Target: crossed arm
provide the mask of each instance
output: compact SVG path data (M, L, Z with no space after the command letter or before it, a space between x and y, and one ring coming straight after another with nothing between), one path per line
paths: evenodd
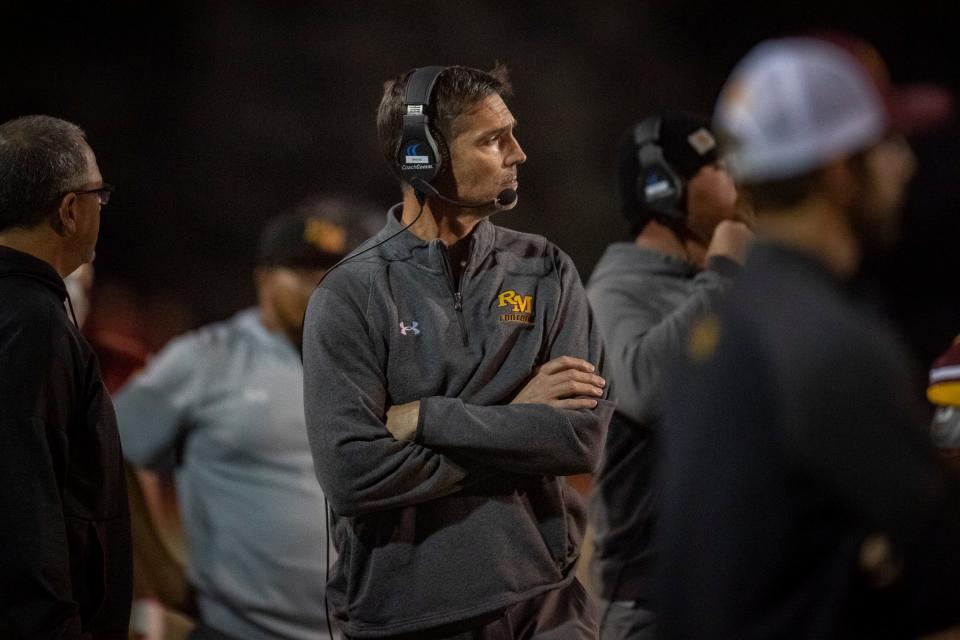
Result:
M606 382L601 376L596 374L596 367L585 360L571 356L558 356L536 369L530 379L510 403L515 405L538 404L554 408L574 411L582 409L590 410L598 407L598 399L603 396ZM417 400L388 408L386 419L386 428L397 440L412 441L416 438L420 421L421 400Z
M453 493L505 471L518 474L569 475L591 471L598 463L613 403L607 399L606 384L587 360L600 361L602 348L581 287L576 305L565 305L550 335L549 361L535 371L510 404L491 406L470 405L457 398L431 397L403 405L389 407L386 378L366 332L365 312L341 295L323 287L314 294L307 315L304 334L305 415L317 476L335 511L347 517L424 502Z

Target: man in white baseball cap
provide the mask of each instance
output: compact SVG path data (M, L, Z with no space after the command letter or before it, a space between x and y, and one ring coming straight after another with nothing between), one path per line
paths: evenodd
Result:
M755 210L758 241L720 314L703 319L691 332L686 361L675 385L665 428L661 509L657 543L660 554L659 599L662 638L908 638L948 627L960 621L960 478L938 457L928 438L921 398L912 396L907 352L879 318L858 304L848 286L866 249L895 239L898 212L915 164L912 153L898 132L921 119L930 96L892 89L847 40L801 37L762 42L737 66L720 94L713 127L725 141L730 169Z

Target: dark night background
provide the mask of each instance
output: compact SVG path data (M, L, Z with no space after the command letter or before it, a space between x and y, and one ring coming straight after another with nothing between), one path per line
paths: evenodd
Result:
M627 125L658 109L685 109L708 113L728 71L753 44L766 37L815 28L843 28L870 39L887 59L895 82L938 82L960 91L957 2L870 3L826 2L763 3L699 1L655 2L464 2L429 0L391 3L273 2L159 2L105 1L1 4L3 29L0 121L28 113L49 113L85 127L105 178L119 187L104 215L96 265L99 282L125 284L157 323L175 306L181 327L223 318L254 299L250 276L258 229L267 218L319 195L359 195L385 209L399 194L377 151L374 117L384 80L416 65L455 63L487 68L498 60L510 66L516 94L510 105L520 124L517 134L530 159L521 169L520 206L494 219L500 224L547 235L574 257L585 280L606 244L623 236L613 175L613 146ZM896 317L925 365L960 331L960 298L951 285L960 265L955 247L960 229L957 127L915 142L922 164L907 211L903 242L898 252L870 266L879 299Z

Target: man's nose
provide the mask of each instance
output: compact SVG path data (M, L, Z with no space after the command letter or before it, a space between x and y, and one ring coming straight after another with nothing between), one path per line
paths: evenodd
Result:
M507 166L514 166L526 162L527 157L516 138L510 133L510 150L505 159Z

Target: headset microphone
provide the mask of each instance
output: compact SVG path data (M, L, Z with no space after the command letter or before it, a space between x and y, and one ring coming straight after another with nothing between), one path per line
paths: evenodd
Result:
M496 205L499 207L507 207L513 204L517 199L517 193L514 189L506 188L500 192L495 200Z
M464 208L480 208L492 205L501 208L507 207L513 204L517 199L517 194L515 190L508 188L501 191L494 200L479 202L466 202L447 197L440 193L438 189L421 178L415 177L410 180L411 185L417 192L432 196L451 204Z

